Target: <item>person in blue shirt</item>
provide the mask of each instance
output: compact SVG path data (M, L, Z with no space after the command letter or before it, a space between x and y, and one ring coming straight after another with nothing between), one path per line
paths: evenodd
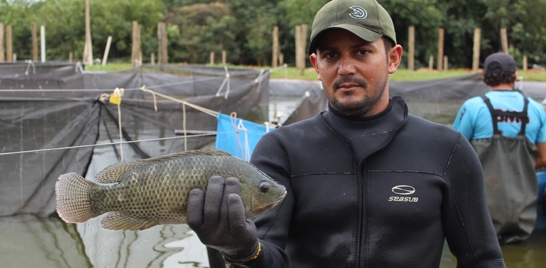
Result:
M522 241L528 238L534 229L536 218L536 203L538 192L536 170L546 165L546 115L542 105L514 88L516 77L516 62L511 56L505 53L499 52L488 56L484 63L484 72L481 80L491 89L483 96L479 96L468 99L461 107L454 121L453 128L459 131L469 140L479 156L484 172L484 179L488 206L500 243L508 243Z

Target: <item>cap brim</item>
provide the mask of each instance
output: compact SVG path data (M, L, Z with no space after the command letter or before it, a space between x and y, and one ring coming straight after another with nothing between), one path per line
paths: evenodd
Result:
M309 55L315 53L318 42L323 34L327 31L331 29L343 29L348 31L354 34L360 38L364 40L369 42L373 42L377 40L383 36L381 34L360 26L348 24L337 24L339 25L334 25L324 29L318 33L316 35L311 41L307 51Z

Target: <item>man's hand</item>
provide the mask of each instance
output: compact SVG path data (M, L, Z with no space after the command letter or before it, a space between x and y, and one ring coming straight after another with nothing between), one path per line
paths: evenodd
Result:
M194 189L190 191L187 209L187 223L195 232L204 245L219 251L227 258L233 260L243 260L251 258L257 252L259 244L256 233L256 228L253 222L245 219L245 213L243 204L240 195L239 197L240 187L239 179L233 178L223 178L218 176L214 176L209 179L206 194L200 189Z

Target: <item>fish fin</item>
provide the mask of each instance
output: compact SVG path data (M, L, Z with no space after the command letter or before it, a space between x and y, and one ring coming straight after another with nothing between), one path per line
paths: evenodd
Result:
M101 221L102 228L110 230L142 230L150 228L161 223L154 220L144 219L137 218L126 215L121 212L109 212Z
M119 163L111 165L107 167L96 175L97 182L102 183L116 183L120 182L124 174L129 170L141 165L141 163L137 161L125 163Z
M184 152L170 154L146 159L137 160L137 162L146 163L159 162L168 160L174 158L186 156L199 155L225 156L233 156L229 153L221 150L211 149L202 149L198 150L192 150Z
M216 149L202 149L198 150L188 151L191 152L193 154L203 154L210 155L227 156L232 156L231 154L225 151Z
M87 180L78 174L74 173L68 173L59 176L58 180L55 185L57 208L57 213L65 222L72 223L80 223L101 215L93 211L90 197L90 193L96 185L92 182Z

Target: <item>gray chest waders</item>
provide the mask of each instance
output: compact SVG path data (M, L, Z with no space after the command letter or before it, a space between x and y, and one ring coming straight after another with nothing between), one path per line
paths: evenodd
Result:
M483 99L492 114L494 135L490 138L470 141L476 151L482 164L488 208L500 242L507 243L522 241L527 239L533 231L536 220L536 205L538 194L538 182L535 167L537 152L536 146L526 138L525 133L526 124L530 121L527 114L528 101L526 97L523 112L508 112L494 109L489 99L483 95ZM521 121L521 129L516 137L505 137L498 129L498 121L503 118L509 118Z

